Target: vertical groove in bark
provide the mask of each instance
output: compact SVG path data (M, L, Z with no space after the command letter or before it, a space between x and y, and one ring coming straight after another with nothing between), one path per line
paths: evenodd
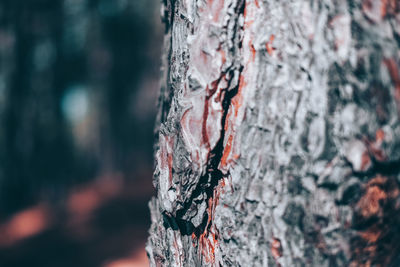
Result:
M400 5L395 1L340 1L198 0L164 0L166 28L164 68L159 105L154 181L159 194L151 202L152 223L147 249L151 266L345 266L396 265L400 248L396 243L400 235L398 228L400 204L400 151L400 80L399 63Z

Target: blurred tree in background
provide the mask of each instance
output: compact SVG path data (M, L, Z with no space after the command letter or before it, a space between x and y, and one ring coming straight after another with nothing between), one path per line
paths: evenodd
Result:
M139 0L132 1L124 0L0 0L0 203L0 215L6 215L21 209L41 199L50 200L54 203L62 202L65 194L71 186L93 179L103 173L122 173L124 177L135 178L134 173L151 169L153 136L154 100L158 85L161 38L157 1Z

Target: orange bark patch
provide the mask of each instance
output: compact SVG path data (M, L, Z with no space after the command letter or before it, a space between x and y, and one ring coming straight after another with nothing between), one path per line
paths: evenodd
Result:
M266 46L265 44L268 54L271 55L273 54L274 48L272 46L272 42L274 41L275 37L273 34L270 37L270 38L268 42L266 42Z
M376 132L376 134L375 138L377 143L381 144L384 138L384 131L382 129L378 129Z
M226 118L226 119L225 123L224 128L225 133L228 129L230 124L229 123L229 118L230 118L232 114L232 110L233 109L229 108Z
M271 244L271 252L275 260L276 260L282 256L282 248L280 239L276 238L273 238Z
M367 151L366 151L362 154L361 163L361 170L367 170L371 165L371 160Z
M220 52L222 60L222 64L225 64L226 60L226 55L224 50L220 50Z
M222 158L221 159L221 166L226 166L227 162L227 159L231 151L232 145L233 137L231 134L228 139L227 144L226 143Z
M375 226L374 227L370 227L372 228L367 231L363 232L360 232L359 234L363 239L368 241L368 243L373 243L377 242L380 237L382 233L380 229Z
M231 102L235 110L235 112L234 116L236 117L238 116L238 112L241 106L242 102L242 95L241 93L244 86L246 86L246 83L243 75L241 75L240 78L239 82L239 86L238 91L234 98L233 98Z
M215 210L219 200L220 194L223 189L225 185L225 181L222 179L215 188L213 192L213 197L208 198L208 204L207 211L208 217L207 224L203 233L199 235L198 245L199 250L202 255L207 263L215 263L215 256L216 250L218 246L218 231L214 224L214 218ZM194 240L196 239L196 235L192 233L192 239Z
M398 0L381 0L382 5L381 8L381 14L382 18L386 17L388 15L394 15L399 12L400 6L400 1Z
M365 143L368 149L369 156L379 161L383 161L387 159L387 157L384 152L381 148L381 146L383 142L384 137L384 133L382 129L378 129L375 135L375 139L376 140L372 141L365 137L364 140Z
M239 115L239 111L242 105L243 100L242 91L243 88L246 84L244 77L242 74L239 79L239 83L238 90L237 94L232 98L230 107L227 114L225 123L224 127L225 133L230 133L222 155L220 166L222 167L226 167L229 161L229 157L232 151L234 151L234 140L235 126L235 122ZM239 157L237 155L236 159Z
M365 194L360 200L357 204L361 211L362 216L365 217L369 217L375 215L380 211L380 203L381 201L385 201L387 197L386 193L380 188L377 186L372 186L367 188L367 190Z
M381 0L381 17L384 18L386 16L387 12L387 10L388 0Z
M378 147L374 144L370 146L369 147L370 152L374 158L380 161L384 161L386 158L386 157L383 151Z
M392 266L393 260L400 252L400 246L397 244L400 237L400 230L398 226L400 222L400 217L399 215L400 207L396 204L399 196L399 185L396 179L385 177L379 175L364 184L365 192L356 205L354 216L354 223L353 227L360 229L355 237L351 241L351 249L353 254L351 266Z
M252 61L256 60L255 59L256 53L256 49L255 49L253 44L252 44L250 40L249 45L251 51L252 57Z

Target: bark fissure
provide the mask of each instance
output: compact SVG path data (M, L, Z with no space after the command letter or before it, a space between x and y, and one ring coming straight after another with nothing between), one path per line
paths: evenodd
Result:
M225 125L229 109L231 105L231 101L238 93L240 85L239 77L241 77L244 66L240 63L239 67L234 67L234 63L226 69L228 70L222 72L217 80L211 83L212 87L210 91L207 86L206 90L208 94L205 99L202 128L202 137L205 144L209 147L209 142L206 129L208 114L208 102L211 98L218 90L218 86L221 80L227 78L227 84L226 88L222 90L221 95L223 95L222 106L223 112L221 120L221 126L220 137L215 146L208 154L207 165L205 169L205 173L201 176L195 188L192 192L190 198L183 204L183 208L177 211L175 216L165 211L163 213L164 227L175 230L179 230L182 235L195 235L198 239L201 234L207 232L207 228L211 226L210 220L208 212L204 212L201 224L197 227L189 220L182 219L191 208L194 202L201 194L205 194L204 202L207 203L207 210L211 209L210 199L214 198L214 189L218 186L219 182L225 176L218 168L223 156L225 135ZM244 15L245 9L245 0L238 0L237 4L234 10L234 29L231 41L234 43L238 33L244 28L239 25L240 15ZM242 48L242 39L236 45L240 52ZM236 86L232 88L232 83L236 76L238 80ZM228 27L224 26L223 29L226 31ZM238 72L237 76L234 72ZM235 53L235 51L230 52Z
M183 219L182 218L187 212L196 198L205 193L206 196L204 200L207 204L209 210L209 201L213 196L215 187L217 186L219 182L224 176L222 172L218 168L221 161L224 149L225 131L225 127L224 127L231 102L238 92L240 82L232 89L228 91L234 78L234 70L230 70L228 73L229 78L227 87L224 91L224 98L222 102L223 112L221 123L221 129L220 138L213 149L210 152L208 156L208 161L205 174L201 176L201 177L189 200L184 203L183 208L177 211L175 217L165 212L163 214L165 228L171 228L174 230L179 230L182 235L190 235L194 234L198 237L207 230L206 227L210 227L208 213L205 211L202 222L198 227L195 227L191 221ZM226 75L222 74L215 84L218 87L219 81ZM238 78L241 74L244 66L240 66ZM209 98L213 95L211 95L206 98Z

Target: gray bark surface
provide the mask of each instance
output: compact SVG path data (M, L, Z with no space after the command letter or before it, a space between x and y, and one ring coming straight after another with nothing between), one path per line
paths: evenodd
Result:
M400 168L400 3L395 0L334 1L210 0L164 0L163 13L166 29L161 88L157 126L156 159L154 181L158 194L150 203L152 222L147 248L151 266L400 266L400 198L399 194Z

